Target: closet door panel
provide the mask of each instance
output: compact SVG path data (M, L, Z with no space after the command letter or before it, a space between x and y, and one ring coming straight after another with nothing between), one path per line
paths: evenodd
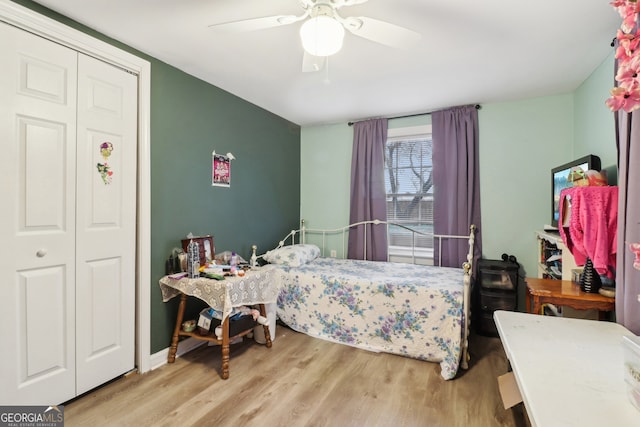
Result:
M67 130L65 123L47 121L29 117L16 117L19 148L17 163L18 169L26 173L20 173L18 194L23 198L18 201L19 230L23 233L42 231L46 230L56 233L67 232L66 214L68 207L66 202L69 196L65 178L71 165L67 161L67 142L66 138Z
M4 404L58 404L75 396L75 207L76 106L77 53L33 35L0 22L0 142L1 146L0 169L3 175L0 181L0 195L3 201L0 241L4 249L0 258L0 269L5 277L0 283L0 336L3 340L3 350L0 355L0 401Z
M66 284L65 269L58 267L36 269L18 272L19 289L18 304L19 317L25 320L17 326L20 332L19 360L23 362L19 367L20 383L25 384L38 381L43 377L63 372L68 368L66 359L65 338L61 333L64 329L65 317L65 305ZM46 323L29 320L43 318L47 318Z
M85 264L88 271L89 280L86 284L90 301L84 301L81 311L91 316L92 322L86 329L90 338L90 346L87 354L88 358L93 359L101 356L108 352L116 351L123 345L121 341L119 316L115 315L120 311L121 291L117 288L113 289L113 284L119 282L121 266L119 257L88 262Z
M80 55L78 89L78 127L77 250L77 381L79 394L134 368L135 348L135 282L137 126L137 77L117 68L90 57Z

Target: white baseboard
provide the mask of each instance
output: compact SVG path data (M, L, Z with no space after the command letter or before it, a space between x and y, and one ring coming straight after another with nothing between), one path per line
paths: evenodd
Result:
M198 340L190 337L179 342L178 349L175 357L180 357L185 354L203 345L207 345L207 342L202 340ZM167 360L169 351L169 347L155 353L150 356L150 362L151 370L156 369L166 364L167 364Z

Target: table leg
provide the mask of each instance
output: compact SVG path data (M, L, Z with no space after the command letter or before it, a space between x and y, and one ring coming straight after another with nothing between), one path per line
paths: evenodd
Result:
M542 305L540 300L538 296L532 296L534 295L531 296L532 302L530 314L531 313L540 315L541 314Z
M222 326L222 346L221 350L222 358L222 371L221 373L222 379L228 379L229 375L230 346L229 337L229 317L224 319Z
M267 348L271 348L272 347L272 343L269 329L268 324L264 324L263 327L265 338L265 344ZM267 318L266 309L264 304L259 304L259 309L261 316Z
M168 356L168 363L172 363L175 361L177 350L179 338L179 334L185 310L186 306L187 294L181 293L177 316L171 343Z

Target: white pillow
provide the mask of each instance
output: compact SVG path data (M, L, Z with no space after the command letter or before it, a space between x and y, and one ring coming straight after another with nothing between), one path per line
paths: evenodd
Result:
M310 244L298 244L294 245L291 245L269 251L263 256L264 260L270 263L275 264L293 267L297 267L315 259L320 255L320 250L316 245Z

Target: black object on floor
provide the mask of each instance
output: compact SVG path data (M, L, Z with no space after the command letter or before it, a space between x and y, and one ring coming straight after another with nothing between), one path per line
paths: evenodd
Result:
M494 311L499 310L515 311L517 307L517 296L520 266L515 257L503 254L502 260L496 260L480 259L478 263L477 276L475 287L475 302L472 310L475 314L476 331L480 334L490 336L498 336L497 330L493 318Z

